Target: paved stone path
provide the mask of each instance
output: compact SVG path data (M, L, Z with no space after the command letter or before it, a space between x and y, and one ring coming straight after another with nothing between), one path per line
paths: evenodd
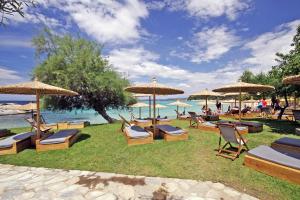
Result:
M190 200L215 199L245 200L247 199L252 200L257 199L245 194L239 192L220 183L213 183L209 181L204 182L192 180L153 177L135 176L131 176L109 173L102 173L86 171L72 170L66 170L42 168L26 167L22 167L10 165L4 165L0 164L0 200L24 200L28 199L39 200L44 200L51 199L58 200L62 199L71 200L88 200L92 199L101 200L117 200L129 199L134 200L139 199L146 200L150 199L165 200L163 199L181 200L185 199Z

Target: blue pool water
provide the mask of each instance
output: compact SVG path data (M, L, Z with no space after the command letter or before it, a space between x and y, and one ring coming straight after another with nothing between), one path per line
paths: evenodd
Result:
M53 123L61 121L85 120L89 121L93 124L107 123L106 122L101 115L97 114L97 112L93 110L74 110L70 112L68 111L64 111L54 112L46 110L42 110L42 114L45 119L47 123ZM30 114L22 115L14 115L0 116L0 128L5 128L24 127L29 125L23 118L30 117ZM173 100L158 100L157 103L167 106L167 108L161 109L159 111L161 117L168 116L168 118L175 118L176 116L175 110L177 106L173 106L167 105L175 101ZM122 110L109 110L108 113L113 118L119 119L118 114L122 115L128 119L130 117L129 110L126 109ZM197 101L187 101L187 103L193 106L186 108L186 111L194 111L201 114L201 109L203 105L199 105ZM142 108L142 117L148 117L149 113L148 108ZM139 108L132 108L130 109L137 118L139 114ZM212 110L216 109L215 103L209 104L209 106ZM223 111L227 110L228 105L223 105ZM182 112L184 108L179 108L179 111ZM147 100L143 102L148 103Z

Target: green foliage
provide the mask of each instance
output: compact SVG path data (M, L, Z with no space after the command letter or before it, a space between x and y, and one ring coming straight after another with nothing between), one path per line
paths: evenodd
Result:
M52 34L49 30L46 29L33 39L34 46L36 47L36 57L40 60L40 64L34 69L34 75L41 81L50 84L69 89L78 92L81 96L71 97L64 97L54 96L46 99L46 104L52 109L69 109L78 108L76 109L90 108L94 109L100 114L109 122L113 122L113 120L107 115L106 110L114 107L114 109L124 107L131 99L129 95L124 92L123 88L129 85L129 81L119 75L119 73L115 72L107 60L101 56L101 51L102 47L96 43L82 38L76 38L69 35L60 36Z
M275 94L279 96L293 95L300 96L300 87L293 85L286 85L282 83L282 79L287 76L300 74L300 25L297 29L297 32L293 39L291 46L293 47L288 54L277 53L277 57L276 61L278 62L278 65L272 67L270 71L266 73L260 73L256 75L250 71L246 70L240 78L241 81L252 83L267 84L275 86Z

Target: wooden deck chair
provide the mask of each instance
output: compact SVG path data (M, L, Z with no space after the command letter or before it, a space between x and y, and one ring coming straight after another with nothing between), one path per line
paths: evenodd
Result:
M44 117L42 116L44 115L40 115L40 124L44 127L50 128L54 130L58 129L58 124L56 123L47 123ZM35 121L36 122L37 122L37 118L36 114L37 113L33 114L33 118Z
M136 125L132 124L126 120L123 116L119 115L122 121L121 131L122 129L122 131L125 135L127 142L128 146L136 145L153 143L153 134L152 132L141 127Z
M245 150L249 150L249 149L246 143L247 143L247 139L246 141L239 132L235 125L231 124L220 124L219 127L220 131L219 144L217 156L220 156L234 160L239 156L244 147L247 149ZM222 137L225 141L225 143L222 147L221 145L222 141ZM225 148L229 145L231 149L230 150ZM236 147L232 146L232 144L234 144L238 146ZM232 150L232 149L236 149L236 151Z
M190 115L191 116L190 121L190 127L194 127L198 128L200 123L201 123L199 120L199 119L196 114L195 112L188 112Z
M25 119L31 126L31 132L34 128L34 130L37 130L37 124L35 120L31 118L25 118ZM40 131L43 133L47 133L51 131L52 129L51 127L47 127L43 124L40 124Z

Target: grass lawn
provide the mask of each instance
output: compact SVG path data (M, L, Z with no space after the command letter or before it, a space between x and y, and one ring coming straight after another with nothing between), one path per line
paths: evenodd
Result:
M37 153L32 149L26 150L16 155L0 156L0 163L41 167L86 170L150 176L154 176L171 177L193 179L197 180L219 182L262 199L300 199L300 186L295 185L282 180L265 175L243 166L245 152L239 158L234 161L220 157L215 156L215 149L218 144L218 138L217 134L188 128L188 121L183 121L175 120L172 124L188 129L190 134L188 141L182 142L172 142L156 141L152 144L128 147L124 137L120 131L120 124L102 125L95 125L87 127L81 131L82 135L79 141L72 146L69 150L61 150ZM283 121L263 121L265 125L262 133L246 135L250 149L262 144L269 145L273 141L284 136L297 137L293 135L295 131L295 124ZM21 128L11 130L17 133L29 129L27 128Z

